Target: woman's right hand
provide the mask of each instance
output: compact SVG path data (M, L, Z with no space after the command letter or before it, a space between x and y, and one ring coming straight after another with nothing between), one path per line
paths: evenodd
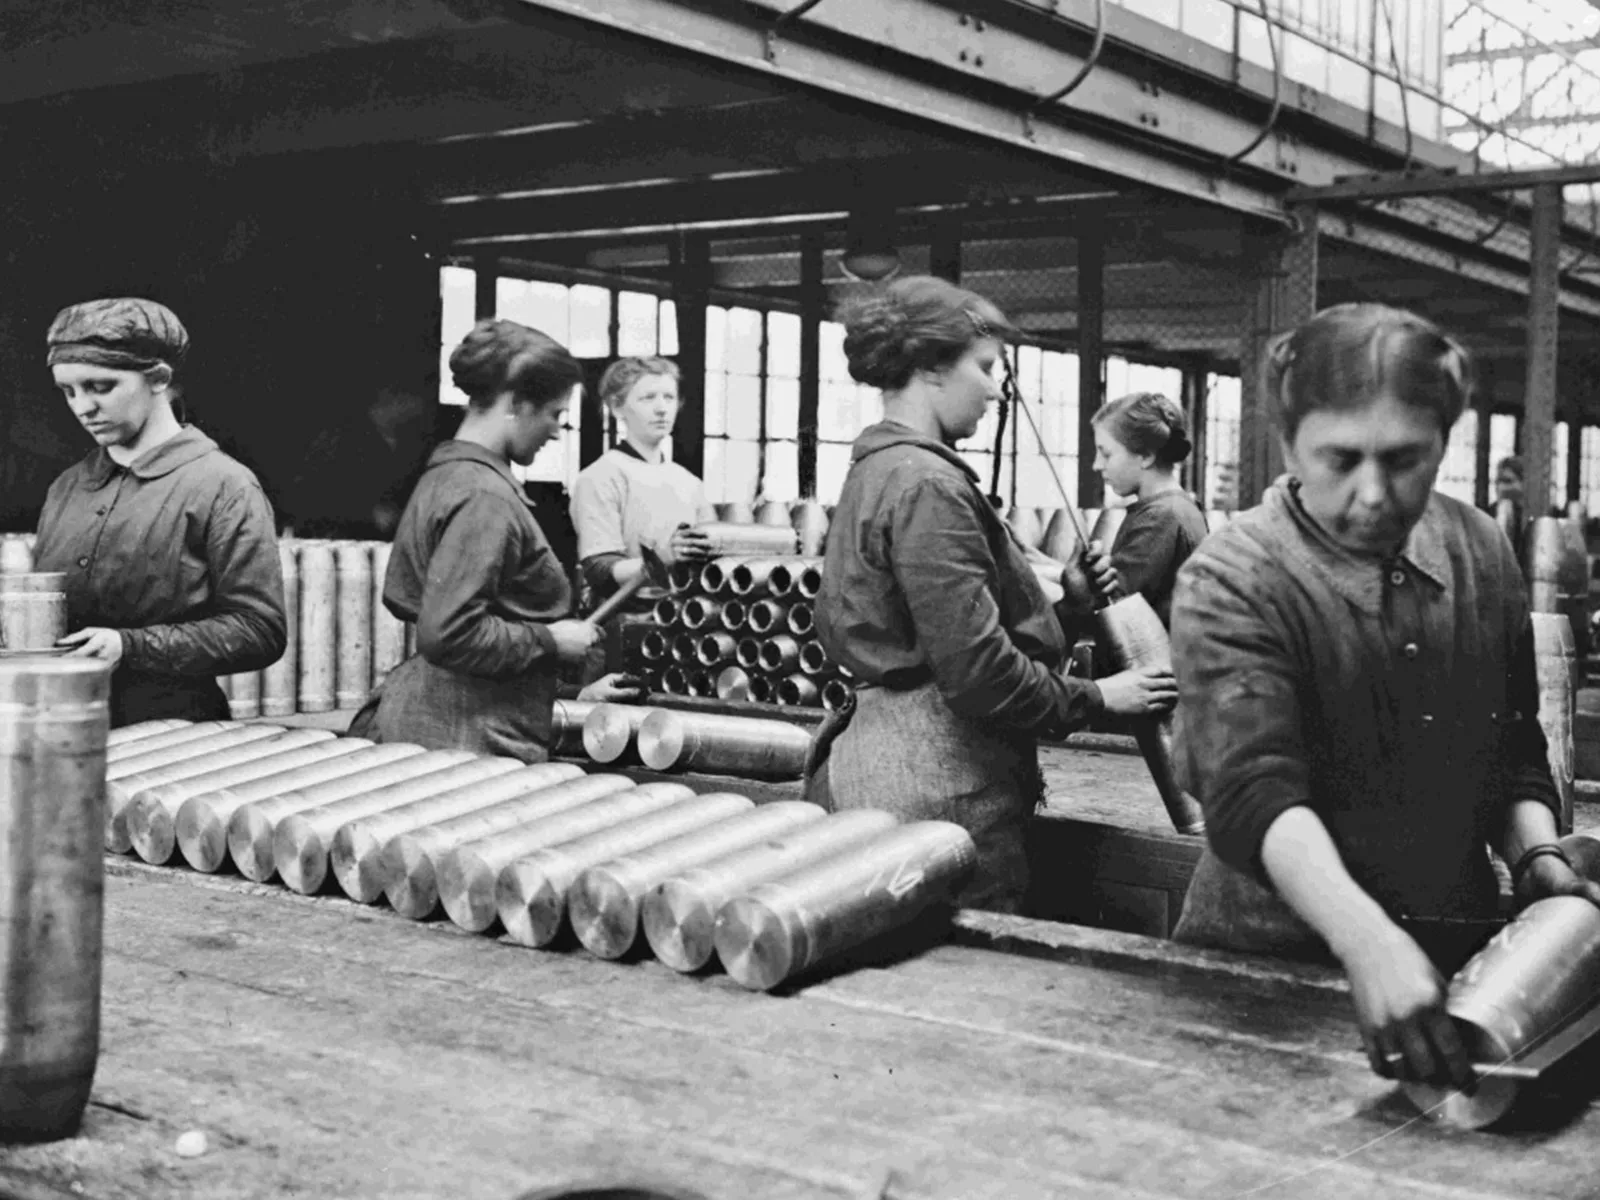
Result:
M1365 931L1334 950L1347 971L1364 1044L1373 1070L1384 1077L1470 1089L1476 1076L1454 1022L1445 1010L1446 988L1437 970L1415 941L1398 926L1386 921L1387 929Z
M1175 677L1170 668L1155 666L1131 669L1096 680L1101 692L1105 709L1114 714L1128 716L1155 716L1169 711L1177 702L1178 695Z
M547 626L555 643L556 655L561 661L571 663L582 662L590 649L600 637L599 628L587 620L563 619L552 623Z
M668 547L671 562L691 562L708 560L713 557L711 543L708 535L699 528L681 524L670 536Z

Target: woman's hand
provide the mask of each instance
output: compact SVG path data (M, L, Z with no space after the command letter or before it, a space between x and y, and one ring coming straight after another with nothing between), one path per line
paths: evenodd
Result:
M1416 942L1395 924L1385 920L1383 929L1360 931L1334 950L1347 971L1361 1032L1373 1070L1382 1077L1469 1089L1476 1077L1454 1022L1445 1011L1445 982Z
M608 674L581 689L578 698L585 701L598 702L613 702L642 699L646 692L644 681L638 676L621 672Z
M1109 601L1118 597L1122 591L1120 578L1101 542L1097 540L1088 543L1083 555L1083 566L1091 584L1101 597Z
M1588 879L1562 859L1553 855L1541 855L1529 863L1518 883L1516 898L1523 905L1554 896L1580 896L1600 906L1600 884Z
M124 644L122 636L118 630L99 627L87 627L59 638L55 645L62 647L71 647L69 656L97 658L105 661L113 668L119 663L124 653Z
M699 528L681 524L671 535L667 547L671 562L684 562L705 561L714 557L709 536Z
M601 634L598 627L586 620L564 619L552 623L547 626L553 638L558 659L564 662L582 662Z
M1156 716L1169 710L1177 703L1178 693L1174 674L1170 668L1153 666L1128 670L1097 680L1107 712L1127 716Z

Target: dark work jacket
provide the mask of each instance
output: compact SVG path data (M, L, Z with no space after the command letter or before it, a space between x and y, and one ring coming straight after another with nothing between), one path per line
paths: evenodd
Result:
M1269 887L1259 852L1268 827L1289 807L1309 806L1326 825L1349 872L1394 917L1478 919L1494 915L1499 893L1487 851L1503 839L1509 805L1528 799L1559 808L1538 720L1538 694L1527 598L1512 548L1488 516L1436 493L1399 554L1385 562L1355 557L1334 544L1301 508L1294 483L1284 476L1262 502L1207 539L1180 571L1172 618L1173 659L1182 701L1176 715L1179 778L1204 806L1210 851L1229 871Z
M452 439L434 450L397 528L384 586L383 604L395 617L416 623L417 654L394 671L351 728L351 732L388 741L413 741L431 748L460 748L542 762L546 757L559 665L548 624L571 614L572 594L567 575L534 518L527 497L504 461L473 443Z
M39 521L35 549L35 570L65 573L69 628L102 627L120 630L125 651L112 680L112 725L159 718L226 719L229 709L214 677L264 668L279 659L287 643L281 568L271 508L255 476L196 428L187 428L123 468L101 447L58 477L49 490Z
M854 444L851 467L830 523L822 590L816 607L819 638L831 656L866 683L906 689L933 680L946 704L958 715L1027 735L1059 737L1084 725L1104 708L1097 684L1061 674L1071 647L1020 546L979 489L975 473L952 449L897 422L883 421L864 430Z
M1179 569L1207 534L1204 515L1190 494L1177 489L1132 503L1109 552L1126 593L1142 594L1166 626L1170 624L1172 595Z

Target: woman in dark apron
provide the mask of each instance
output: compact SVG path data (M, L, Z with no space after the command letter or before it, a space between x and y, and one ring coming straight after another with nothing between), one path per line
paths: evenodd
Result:
M1267 391L1278 409L1288 473L1270 487L1263 502L1202 543L1179 575L1172 620L1173 659L1183 700L1176 717L1179 775L1204 807L1209 845L1198 864L1175 935L1181 942L1276 954L1334 957L1347 971L1369 1058L1380 1075L1465 1085L1471 1070L1444 1005L1444 981L1492 931L1500 894L1487 852L1497 850L1510 865L1519 903L1562 893L1600 897L1556 845L1558 803L1542 734L1528 604L1512 548L1490 517L1432 490L1451 426L1465 407L1469 369L1463 351L1425 319L1383 305L1333 307L1273 344L1265 365Z
M70 632L62 642L72 653L112 663L111 723L114 727L157 718L227 719L230 711L215 677L263 668L278 660L287 645L283 590L271 507L253 474L174 413L175 377L188 349L188 334L174 313L149 299L121 298L87 302L64 309L49 328L47 361L58 389L98 448L54 480L41 511L35 546L35 571L64 573Z
M1002 911L1020 910L1028 884L1022 829L1042 796L1036 749L1038 736L1062 737L1104 711L1149 714L1170 707L1176 696L1170 673L1130 672L1094 682L1064 674L1069 644L1021 545L999 518L955 445L973 434L999 390L995 374L1012 327L990 301L936 278L913 277L897 281L847 312L845 350L853 378L883 390L885 419L860 434L831 525L817 615L819 637L833 659L851 670L858 684L853 711L833 715L819 733L808 770L809 795L829 808L886 808L908 819L948 819L969 829L978 847L978 871L959 903ZM1105 583L1110 567L1099 557L1091 565Z
M538 330L503 320L481 320L450 356L453 380L470 401L456 437L435 448L398 524L384 587L383 604L395 617L416 623L417 653L397 667L354 719L349 733L382 741L410 741L433 749L458 748L540 762L548 758L553 703L562 667L582 663L597 634L593 624L569 618L573 595L565 572L532 514L529 502L510 465L527 466L545 444L557 436L583 379L580 366L566 349Z
M1111 562L1126 593L1141 593L1165 624L1170 624L1171 598L1178 570L1207 534L1204 514L1176 477L1176 466L1187 458L1192 448L1183 413L1173 401L1156 393L1134 393L1106 403L1094 416L1095 466L1115 494L1134 498L1110 548Z

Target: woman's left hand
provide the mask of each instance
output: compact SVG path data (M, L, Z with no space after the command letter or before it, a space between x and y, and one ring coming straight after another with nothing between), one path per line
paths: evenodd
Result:
M1546 898L1569 895L1582 897L1600 906L1600 884L1588 879L1555 855L1544 855L1528 864L1517 889L1517 900L1525 905Z
M114 668L124 655L124 644L122 636L118 630L98 627L87 627L58 639L56 646L71 647L70 656L98 658L105 661Z
M639 677L626 673L619 672L608 674L581 689L578 699L593 702L613 702L640 699L645 695L644 683Z

